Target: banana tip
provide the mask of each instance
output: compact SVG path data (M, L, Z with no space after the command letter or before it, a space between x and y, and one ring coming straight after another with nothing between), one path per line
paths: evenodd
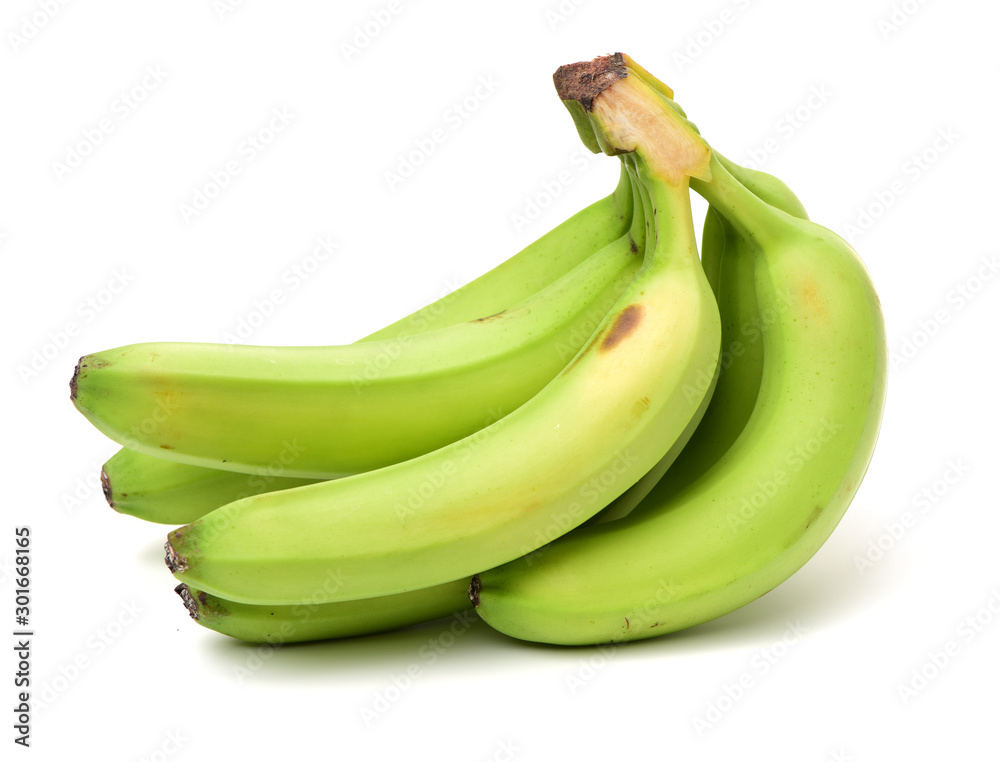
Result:
M187 559L180 555L174 548L169 540L165 544L165 563L173 574L184 572L188 569L188 564Z
M180 597L191 618L197 621L199 618L199 610L198 603L187 585L183 583L177 586L174 590Z
M468 595L474 607L478 608L480 601L481 581L478 574L473 576L468 588Z
M109 476L104 468L101 469L100 479L102 490L105 498L111 508L117 510L113 497Z
M71 401L75 401L77 397L77 392L78 378L80 374L84 358L82 356L78 361L76 365L69 385L70 387L70 397Z

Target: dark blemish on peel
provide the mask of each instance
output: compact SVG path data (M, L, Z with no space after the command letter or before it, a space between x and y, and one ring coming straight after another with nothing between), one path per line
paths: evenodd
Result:
M823 511L823 506L816 506L813 510L810 516L805 525L805 529L808 530L815 520L820 516Z
M506 313L506 309L499 312L486 316L474 319L472 322L479 323L489 321L502 315Z
M629 336L635 332L644 317L644 307L639 304L631 304L620 312L602 340L599 347L600 351L608 351L614 348Z
M480 605L481 581L478 574L473 576L467 591L469 598L475 609Z

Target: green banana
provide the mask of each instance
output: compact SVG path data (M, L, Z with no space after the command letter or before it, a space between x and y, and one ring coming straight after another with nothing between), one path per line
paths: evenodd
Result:
M758 395L763 363L759 313L754 285L752 252L747 244L710 205L705 217L702 239L702 265L719 306L722 323L722 347L719 370L706 393L706 411L693 420L694 430L678 442L679 452L672 451L631 488L593 518L587 525L616 520L630 514L659 483L659 494L680 490L710 468L734 442L750 417ZM731 172L764 201L792 215L807 219L807 215L800 201L785 183L772 175L731 164L719 157Z
M702 374L714 375L719 355L720 327L717 307L698 260L688 192L688 176L705 173L711 151L672 111L666 108L654 134L637 124L625 135L620 128L632 118L644 84L624 75L614 82L602 81L606 108L599 115L605 146L631 152L625 159L643 188L647 234L643 267L589 342L547 386L518 409L474 435L412 460L334 481L251 497L220 508L168 535L167 564L181 582L231 601L264 604L303 603L326 575L337 573L345 582L329 594L330 601L364 598L423 588L457 579L525 554L589 518L651 468L675 442L704 398L688 391ZM685 151L668 157L657 149L667 137L685 145Z
M835 528L861 482L875 446L885 394L887 369L885 333L879 302L866 268L849 245L829 230L769 206L739 183L713 154L710 180L692 180L692 186L719 212L752 249L755 289L761 316L762 376L753 412L735 442L714 465L678 493L671 484L657 485L637 511L619 520L573 532L537 553L475 576L469 590L479 615L496 629L521 639L563 644L618 642L658 636L707 621L747 604L780 584L810 559Z
M282 476L278 473L266 475L240 473L188 465L143 454L123 447L104 464L101 474L102 488L109 505L118 512L152 522L166 524L186 524L220 506L246 496L311 484L317 481Z
M462 579L426 588L354 601L288 606L266 606L229 601L181 584L176 589L193 619L208 628L250 642L295 642L343 637L379 632L435 619L472 607L466 592L466 580ZM116 509L163 523L187 523L226 503L246 497L250 490L257 494L304 485L310 481L281 477L262 477L199 467L165 460L124 448L105 465L105 494ZM631 230L633 240L644 241L641 210ZM124 483L132 492L124 498L110 491L110 485Z
M580 254L608 241L608 235L622 231L622 221L629 222L629 231L638 246L642 243L643 228L641 216L633 220L631 178L623 166L619 183L611 195L589 206L496 268L435 302L358 341L364 342L405 337L464 322L477 315L506 310L531 295L530 288L541 289L566 274L566 266L577 266ZM165 459L162 452L153 455L123 447L103 467L101 477L107 502L117 511L157 523L185 524L220 506L247 496L314 483L315 479L285 476L282 464L268 473L251 475ZM585 300L587 293L581 292L573 301Z
M760 311L758 307L754 275L752 246L740 236L726 219L710 206L703 234L702 260L707 273L714 273L715 292L723 319L722 359L719 382L703 421L703 427L673 467L664 474L660 490L663 495L668 491L678 492L712 467L726 452L742 432L756 405L764 364ZM740 167L718 156L728 171L759 198L774 207L800 219L808 219L807 213L799 200L786 184L772 175Z
M83 357L74 379L74 404L105 434L132 449L195 465L252 473L272 473L277 467L285 477L328 478L370 470L415 457L471 434L520 406L557 374L587 340L642 264L636 241L628 232L534 295L499 314L407 337L335 347L264 347L182 343L136 344Z
M175 588L193 619L206 628L248 642L281 644L358 636L383 632L445 617L472 608L467 593L467 580L461 579L449 583L389 596L331 603L267 606L230 602L183 584Z
M688 444L676 458L666 458L629 490L596 517L601 523L623 517L640 505L643 498L656 486L660 495L679 491L707 471L733 444L749 419L756 404L763 367L763 348L761 340L760 319L754 282L752 249L710 205L705 218L702 242L702 264L719 305L722 322L722 348L718 378L711 392L710 402ZM808 220L807 213L799 200L783 181L769 174L734 165L720 156L720 160L735 177L765 202L794 216Z

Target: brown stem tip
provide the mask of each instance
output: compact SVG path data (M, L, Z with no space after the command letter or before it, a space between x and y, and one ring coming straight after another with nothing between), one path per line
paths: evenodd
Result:
M174 590L181 598L191 618L195 620L199 620L199 611L198 604L187 585L182 583L177 586Z
M468 588L468 595L475 608L478 608L480 601L481 581L479 576L477 573L472 579Z
M102 490L105 498L111 508L116 510L109 478L104 468L101 469L100 479Z
M616 82L628 76L625 60L622 53L616 53L611 55L598 57L593 60L560 66L553 75L553 80L560 99L579 102L587 112L592 110L594 100L598 95Z
M186 571L188 567L187 559L180 555L173 547L169 539L165 544L165 562L172 574Z
M74 372L69 385L71 394L70 395L71 401L75 401L77 396L78 375L81 373L83 361L85 358L81 357L75 367Z

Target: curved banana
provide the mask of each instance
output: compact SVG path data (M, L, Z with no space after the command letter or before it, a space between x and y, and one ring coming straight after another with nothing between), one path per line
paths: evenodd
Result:
M753 277L752 253L748 245L710 205L705 217L702 239L702 265L719 306L722 323L722 347L718 374L709 380L703 410L693 417L689 431L661 461L634 485L589 521L590 525L616 520L631 513L658 483L660 494L681 489L703 473L721 457L742 431L754 407L760 383L763 359L759 314ZM764 201L794 216L809 218L800 201L784 182L770 174L741 167L720 156L720 160L734 176ZM644 81L652 77L647 72Z
M700 374L713 374L719 358L719 312L698 260L690 206L687 176L704 173L710 149L668 108L652 133L635 121L635 103L643 97L641 81L623 74L615 82L604 79L592 105L605 145L632 153L634 169L648 199L646 255L642 269L587 345L554 380L520 408L474 435L407 462L329 482L248 498L219 509L168 535L167 564L180 581L228 600L267 604L295 604L307 599L326 574L338 574L345 582L329 594L330 601L364 598L423 588L465 576L525 554L585 521L649 470L668 450L687 425L703 397L688 391ZM680 141L687 146L683 154L663 155L658 146Z
M640 509L620 520L571 533L533 556L478 574L469 589L480 616L496 629L522 639L564 644L589 644L649 638L705 622L747 604L786 580L816 552L835 528L859 486L875 447L886 388L886 342L880 306L867 270L851 247L829 230L775 209L744 188L713 156L710 180L691 183L751 246L761 323L764 368L754 410L736 441L710 469L678 493L669 484L653 489Z
M248 642L279 644L351 637L383 632L446 617L472 608L467 593L467 580L461 580L400 594L360 600L331 603L268 606L239 603L225 600L183 584L175 588L192 618L206 628Z
M412 314L359 340L364 342L405 337L464 322L475 317L508 309L559 278L580 262L580 254L588 252L595 257L606 244L616 240L608 237L627 230L641 246L643 233L641 214L633 220L632 179L623 165L618 186L611 195L587 207L491 271ZM156 523L185 524L224 504L252 495L315 483L316 479L285 476L283 466L277 473L251 474L194 465L123 447L103 467L101 477L106 499L116 511ZM586 300L586 293L582 291L572 301Z
M704 473L720 459L741 434L756 405L764 366L762 324L755 286L753 248L716 209L710 206L706 217L703 235L702 261L719 303L722 317L722 349L720 377L701 427L673 467L665 473L658 488L660 494L679 491ZM783 181L769 174L741 167L718 157L727 170L762 201L795 217L809 219L799 199Z
M190 464L236 471L313 478L330 478L401 462L468 436L523 404L555 376L586 342L639 269L638 243L627 233L530 298L496 315L411 336L335 347L270 347L183 343L135 344L82 358L73 382L75 404L101 432L135 450Z
M752 248L711 205L706 214L702 239L702 264L719 305L722 324L722 347L718 377L710 392L710 402L689 442L675 458L666 458L646 475L640 482L595 517L603 522L623 517L640 505L643 498L656 486L659 495L680 491L714 465L737 439L750 417L756 404L764 363L760 316L754 281ZM769 174L741 167L719 156L720 162L751 191L765 202L796 217L809 218L799 199L783 181Z

